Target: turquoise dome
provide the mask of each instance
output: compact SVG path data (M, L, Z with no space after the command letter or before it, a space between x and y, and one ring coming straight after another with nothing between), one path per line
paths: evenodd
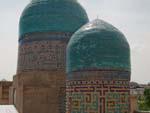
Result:
M22 14L20 19L19 30L20 38L26 34L36 32L45 32L49 31L56 32L68 32L73 33L77 30L83 25L87 23L89 20L87 15L85 11L79 3L75 0L32 0L30 4L27 5Z
M67 47L67 71L68 73L77 71L88 70L92 71L93 70L119 70L130 71L130 48L126 38L125 37L118 29L109 24L102 20L97 19L87 24L77 31L71 38Z

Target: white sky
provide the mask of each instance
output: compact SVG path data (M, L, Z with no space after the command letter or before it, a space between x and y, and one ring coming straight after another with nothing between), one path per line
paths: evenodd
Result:
M90 20L92 20L98 17L112 24L116 27L120 29L126 36L129 42L131 47L132 67L132 81L135 81L141 83L146 83L150 82L149 70L150 68L150 13L150 0L78 0L84 7L86 10L89 16ZM18 39L18 24L21 13L24 8L30 0L2 0L4 1L0 1L0 26L1 24L0 31L0 79L4 78L10 80L11 80L13 76L16 72L17 59Z

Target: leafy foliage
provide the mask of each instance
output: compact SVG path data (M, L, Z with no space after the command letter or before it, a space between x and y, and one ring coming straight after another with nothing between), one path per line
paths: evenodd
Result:
M150 108L150 89L145 89L144 94L145 98L145 102L148 107Z
M148 111L150 111L150 89L145 89L144 94L144 96L140 96L138 99L138 104L139 110Z

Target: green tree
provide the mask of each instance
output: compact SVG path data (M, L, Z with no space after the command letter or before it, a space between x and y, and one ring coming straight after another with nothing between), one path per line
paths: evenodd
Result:
M146 105L150 108L150 89L145 89L144 93L145 101Z
M148 111L150 111L150 89L145 89L144 91L144 95L143 96L139 96L138 101L139 110Z

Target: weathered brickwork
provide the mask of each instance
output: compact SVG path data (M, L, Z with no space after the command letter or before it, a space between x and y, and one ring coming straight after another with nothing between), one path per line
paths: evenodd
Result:
M11 81L7 81L3 80L4 81L0 81L0 105L8 105L9 103L9 97L10 91L9 90L12 85L12 82Z
M13 85L15 85L14 88L16 90L16 94L14 94L13 93L12 98L16 95L15 102L14 101L11 103L15 104L16 107L19 112L20 113L65 113L65 100L66 94L65 89L65 78L66 80L65 72L63 71L31 71L29 72L24 72L20 74L16 75L16 84Z
M24 40L22 40L20 41L18 59L18 72L36 70L63 70L65 69L65 65L66 47L69 34L68 36L68 34L60 36L62 34L51 34L48 38L48 34L43 35L43 39L38 35L36 34L32 34L34 35L29 36L31 35L25 37ZM61 40L56 40L59 38L61 38ZM53 38L57 37L56 38L56 39ZM66 39L65 37L66 35Z
M88 76L90 74L91 75L89 71L89 74L88 73L86 77L85 75L83 80L82 75L80 80L80 78L73 79L75 80L71 79L67 80L66 86L67 86L66 90L67 94L67 104L66 109L67 113L129 113L130 108L129 99L129 79L105 79L101 79L96 76L95 77L96 73L93 72L93 77L91 78L89 77L88 79ZM82 73L84 75L88 72L79 72Z
M18 68L16 78L13 90L14 89L16 93L11 96L15 98L12 101L15 105L19 112L20 113L65 113L66 111L65 107L66 99L66 89L65 85L66 75L65 71L66 63L66 48L68 41L71 36L71 33L59 33L51 32L53 33L46 32L42 33L33 33L27 34L21 38L20 37L19 43L18 64Z

